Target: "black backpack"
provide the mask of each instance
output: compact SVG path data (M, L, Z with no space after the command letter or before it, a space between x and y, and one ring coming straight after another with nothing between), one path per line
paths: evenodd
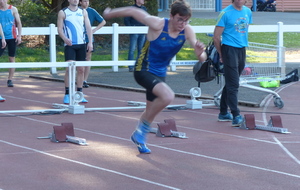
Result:
M195 80L198 81L198 85L200 88L200 82L208 82L216 78L217 77L219 83L219 74L223 74L224 72L224 64L219 61L220 59L219 53L218 53L216 48L214 45L213 41L211 41L206 48L205 51L207 55L207 60L204 62L203 63L199 62L194 65L193 71L195 75Z
M211 41L206 48L206 50L205 51L208 57L208 59L210 59L214 67L214 69L217 77L220 74L224 74L224 67L223 63L220 62L220 57L218 52L215 46L214 47L214 43L215 42Z
M215 70L212 61L208 59L204 62L198 62L194 65L193 70L194 75L195 73L195 80L199 82L208 82L214 79L215 79L216 75L215 74ZM200 84L199 85L200 87Z
M286 78L280 81L281 84L286 84L290 82L299 81L298 70L299 69L294 69L294 70L287 74L286 73Z

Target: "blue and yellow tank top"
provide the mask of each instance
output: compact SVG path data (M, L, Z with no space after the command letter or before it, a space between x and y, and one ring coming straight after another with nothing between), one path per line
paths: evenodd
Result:
M146 41L141 53L135 64L135 70L138 71L148 71L159 77L164 77L166 76L167 68L169 65L171 60L179 51L185 42L185 39L184 30L180 32L178 36L175 38L170 37L168 33L168 24L169 20L165 18L165 24L163 30L157 39L156 39L152 41Z
M12 5L9 5L8 9L3 11L1 9L0 12L0 23L1 23L5 38L6 39L15 39L17 38L17 34L15 18L14 18L12 10ZM1 35L0 38L1 40Z

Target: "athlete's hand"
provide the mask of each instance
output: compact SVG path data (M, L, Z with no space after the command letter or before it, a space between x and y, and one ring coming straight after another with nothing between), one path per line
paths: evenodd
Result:
M195 51L195 53L200 61L202 61L202 62L206 60L206 55L204 55L205 53L204 54L205 49L205 45L201 42L197 40L194 47Z
M17 36L16 40L17 44L17 45L21 44L22 40L21 41L21 36Z
M6 40L4 39L0 40L2 41L2 45L1 47L3 50L6 46Z
M109 13L111 12L111 8L109 7L108 7L104 10L103 15L103 17L108 20L109 18L110 20Z
M93 50L93 44L92 43L88 43L87 47L87 51L90 52L94 51Z
M69 46L72 46L72 40L67 38L65 39L64 40L65 44Z

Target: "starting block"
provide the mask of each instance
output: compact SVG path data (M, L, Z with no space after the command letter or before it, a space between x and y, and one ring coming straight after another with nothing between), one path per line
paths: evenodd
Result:
M255 123L255 118L253 114L245 114L244 117L244 121L240 127L238 128L244 129L253 130L255 129L268 131L280 133L290 133L287 128L283 128L283 127L280 115L270 116L271 119L269 121L267 126L257 125Z
M158 128L156 129L152 128L149 132L156 133L156 136L161 137L173 137L184 138L188 138L185 133L181 132L178 132L177 129L174 119L168 119L164 120L164 123L158 123Z
M50 136L44 137L38 137L38 139L44 139L48 138L52 141L50 142L69 142L81 145L87 145L86 140L87 139L75 137L74 128L72 123L62 123L61 126L53 126L53 132L48 135Z

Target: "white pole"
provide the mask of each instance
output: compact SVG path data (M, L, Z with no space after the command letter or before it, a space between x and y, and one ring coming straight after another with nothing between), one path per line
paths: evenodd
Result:
M280 77L284 77L285 75L285 49L283 45L283 23L281 22L276 23L278 24L278 50L277 54L278 60L278 65L281 69L281 74L282 76Z
M119 44L118 46L119 38L119 25L117 23L113 23L112 25L113 29L112 40L112 60L116 62L117 62L119 58L118 59L118 54ZM114 72L118 72L118 66L113 65L112 68Z
M56 28L54 24L50 24L49 26L50 32L49 38L50 52L50 62L52 62L53 63L57 61L56 58ZM52 74L56 74L57 72L56 67L51 67L50 72Z

